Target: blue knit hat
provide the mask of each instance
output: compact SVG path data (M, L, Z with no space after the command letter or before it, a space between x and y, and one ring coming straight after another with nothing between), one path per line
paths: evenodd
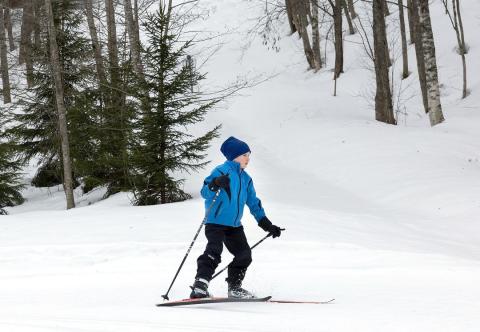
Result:
M224 156L230 161L241 155L251 151L248 145L244 142L232 136L225 140L222 145L220 149Z

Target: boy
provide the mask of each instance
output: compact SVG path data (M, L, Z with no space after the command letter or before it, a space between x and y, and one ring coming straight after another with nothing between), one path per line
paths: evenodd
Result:
M247 241L241 222L244 206L246 204L262 229L272 234L273 238L279 237L281 233L281 228L272 224L266 216L260 200L256 197L256 193L251 178L244 170L248 165L251 151L246 143L234 137L229 137L222 145L220 150L227 159L224 164L217 166L205 180L200 193L205 200L205 208L209 208L217 191L221 190L205 221L205 233L208 241L205 251L197 260L197 271L190 298L198 298L209 297L208 285L220 261L224 243L234 258L228 267L228 276L226 280L228 284L228 296L236 298L251 298L255 296L241 287L246 271L252 260L250 247Z

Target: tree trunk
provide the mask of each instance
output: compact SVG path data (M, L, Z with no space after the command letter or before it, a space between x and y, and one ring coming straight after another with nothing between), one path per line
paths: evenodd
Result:
M107 194L109 195L120 191L129 186L128 169L125 156L127 147L126 134L126 121L125 103L126 95L122 87L121 72L119 66L119 60L117 34L115 14L114 0L105 0L106 13L107 19L107 27L108 35L107 40L110 78L108 103L105 112L105 120L106 124L110 129L105 131L102 149L106 156L107 160L112 166L109 171L107 180L109 184Z
M373 25L374 47L374 59L376 79L375 112L375 116L376 120L386 123L392 124L396 124L393 112L393 106L389 80L389 72L387 60L384 55L388 53L387 48L387 44L386 29L383 6L384 0L373 0Z
M48 22L48 29L50 46L51 68L55 84L55 94L58 117L58 125L61 144L61 148L64 174L64 186L67 203L67 210L75 207L73 192L73 180L68 134L66 112L64 101L64 93L62 81L62 76L60 64L59 53L56 38L56 30L54 22L51 0L45 0L45 6Z
M41 45L41 34L42 26L41 28L42 16L42 11L41 9L42 5L41 0L34 0L34 28L33 26L34 34L34 42L35 48L39 49Z
M315 69L317 70L321 69L322 65L320 45L319 20L318 22L318 0L311 0L312 8L311 10L312 14L312 39L314 58L315 65Z
M420 23L418 11L419 4L418 1L420 0L411 0L412 4L412 17L414 24L414 30L415 50L416 56L417 68L419 79L420 86L422 94L422 99L424 107L425 112L428 113L428 103L427 90L426 79L425 62L423 53L424 53L422 41L422 27Z
M10 51L14 51L16 48L14 41L13 34L12 24L11 19L10 8L4 8L4 21L5 27L7 30L8 35L9 47Z
M403 66L402 79L406 79L409 75L408 56L407 42L406 38L405 21L404 15L403 0L398 0L399 11L400 27L401 34L402 48L402 54Z
M384 14L385 16L389 16L390 14L389 8L388 5L388 1L386 0L383 1L383 6Z
M349 28L349 34L351 35L355 34L355 30L352 21L352 19L349 12L346 0L343 0L343 5L345 16L346 17Z
M135 32L138 39L140 42L140 34L139 29L140 31L139 24L139 13L138 4L138 0L134 0L134 16ZM140 48L140 43L139 46Z
M107 15L107 26L108 36L107 40L108 50L109 64L111 80L112 90L118 93L120 85L120 78L118 54L118 46L116 30L115 13L114 8L114 4L113 0L105 0L105 3Z
M88 25L91 38L92 42L92 46L94 53L95 61L97 72L98 77L101 88L104 89L108 86L106 75L101 52L101 47L100 45L96 27L94 22L93 11L93 7L92 0L85 0L85 5Z
M4 14L5 4L4 0L0 0L0 62L2 82L3 96L3 103L6 104L11 103L11 96L9 76L9 68L7 54L7 50L5 29Z
M335 61L334 78L338 78L343 71L343 42L342 19L342 4L343 0L335 0L335 3L333 7L334 17L333 16L334 22L335 46Z
M351 18L354 19L358 16L355 11L355 9L354 5L353 0L347 0L348 8L351 15Z
M23 64L27 61L27 57L31 52L31 35L33 27L33 5L32 0L25 0L23 3L23 7L21 33L21 37L19 55L19 64Z
M415 40L415 34L414 27L415 29L414 15L413 11L414 9L412 0L407 0L407 5L408 9L407 10L408 16L409 28L410 44L414 44Z
M138 75L143 75L143 70L140 57L140 45L139 36L137 35L137 31L133 13L131 0L124 0L124 7L126 22L126 26L128 34L129 39L130 49L133 64L135 71Z
M293 16L293 21L295 25L297 31L298 31L303 43L304 51L307 61L309 65L310 69L314 69L317 70L315 63L314 57L314 53L311 47L308 32L306 28L308 23L307 19L306 2L308 0L296 0L294 4L292 4Z
M459 0L453 0L456 5L457 10L458 24L460 31L461 42L464 48L464 54L467 54L468 52L467 48L466 50L466 45L464 37L464 32L462 16L461 15L460 4Z
M285 0L287 14L288 20L292 34L296 32L296 28L294 23L293 8L291 2L296 0Z
M23 4L22 24L21 31L21 40L19 54L19 64L26 63L26 72L27 86L32 88L33 82L33 66L32 47L32 43L31 36L33 31L34 23L34 15L33 0L25 0Z
M430 16L428 0L418 0L419 2L418 14L422 29L422 35L421 33L424 54L428 103L428 111L431 127L444 121L444 117L442 112L442 108L440 98L440 93L438 79L438 74L436 61L435 46Z
M461 14L459 0L452 0L453 11L454 19L454 29L456 33L458 48L460 49L458 50L462 60L463 85L462 92L462 99L467 97L467 80L466 59L465 55L467 52L464 38L463 23L461 18Z

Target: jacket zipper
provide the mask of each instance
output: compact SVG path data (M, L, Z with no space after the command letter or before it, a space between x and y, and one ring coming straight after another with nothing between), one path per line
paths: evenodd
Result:
M237 224L237 219L239 214L239 210L240 200L239 202L240 196L242 183L241 178L241 172L238 174L239 178L239 189L237 199L237 214L235 219L234 220L234 224Z

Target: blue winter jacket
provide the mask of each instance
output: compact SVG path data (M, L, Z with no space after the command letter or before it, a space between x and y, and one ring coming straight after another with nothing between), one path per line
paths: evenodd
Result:
M249 208L251 213L258 222L266 215L260 200L256 196L256 194L251 177L245 171L241 169L240 164L234 161L226 161L224 164L217 166L205 180L200 193L205 200L205 209L208 210L216 193L209 189L209 185L214 178L223 175L228 175L230 179L230 197L224 189L221 189L219 195L211 209L206 219L206 223L210 223L236 227L241 226L241 220L245 203Z

